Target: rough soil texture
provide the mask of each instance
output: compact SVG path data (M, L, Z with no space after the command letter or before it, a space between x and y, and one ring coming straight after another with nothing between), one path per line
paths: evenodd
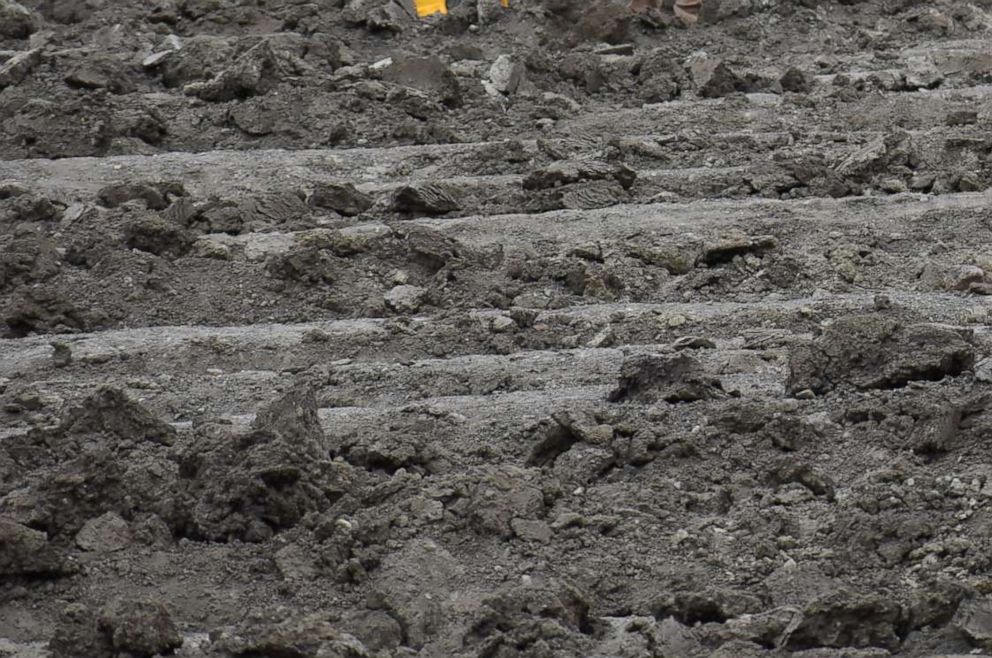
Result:
M476 658L858 658L992 656L992 197L992 5L988 0L710 0L661 6L635 17L619 2L462 0L447 16L416 21L398 4L381 0L0 0L0 656L68 658L396 658L408 656Z

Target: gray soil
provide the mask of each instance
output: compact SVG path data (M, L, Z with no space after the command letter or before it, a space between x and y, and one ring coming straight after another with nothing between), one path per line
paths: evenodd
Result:
M418 20L386 0L0 0L0 655L30 658L512 658L943 658L992 654L992 175L992 3L988 0L704 0L698 23L685 26L669 3L636 17L618 1L464 0L447 15Z

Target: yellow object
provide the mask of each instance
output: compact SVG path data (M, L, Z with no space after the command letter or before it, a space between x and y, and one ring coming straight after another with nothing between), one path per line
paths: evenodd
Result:
M440 13L441 14L447 14L446 0L414 0L416 10L418 17L425 17ZM501 7L509 8L509 0L500 0Z
M414 0L415 5L418 16L423 17L430 16L438 13L447 14L446 0Z

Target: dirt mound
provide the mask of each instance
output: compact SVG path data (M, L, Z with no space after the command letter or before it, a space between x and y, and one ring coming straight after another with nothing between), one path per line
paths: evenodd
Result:
M295 527L307 514L319 514L354 488L355 475L347 464L329 461L313 391L302 384L260 411L248 432L240 431L220 423L208 423L201 426L180 459L179 480L187 514L180 532L185 535L215 541L266 541L276 532Z
M50 429L38 429L18 437L4 446L19 470L4 475L10 483L0 501L0 508L9 516L58 538L72 537L88 521L111 511L133 522L154 515L168 520L174 517L176 466L170 458L168 449L175 437L175 432L119 390L107 387L98 391L67 411L58 425Z

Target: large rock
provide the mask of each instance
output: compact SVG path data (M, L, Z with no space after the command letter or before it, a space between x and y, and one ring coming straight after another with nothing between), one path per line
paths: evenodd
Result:
M950 328L929 324L904 325L896 320L878 315L865 315L842 318L834 322L814 341L794 347L790 356L787 390L791 395L807 389L817 393L827 392L842 384L859 389L884 389L899 388L914 380L939 380L947 376L955 376L971 368L975 360L975 349L956 331Z
M744 91L747 85L743 78L729 68L722 59L706 56L691 58L687 66L695 86L697 94L704 98L715 98L728 95L737 91Z
M91 90L105 89L116 94L124 94L133 91L135 86L129 76L129 72L122 63L110 57L98 57L94 56L76 65L65 77L65 81L70 87Z
M992 601L986 598L969 601L959 607L954 620L954 625L974 646L992 652Z
M8 576L43 576L60 575L68 571L62 556L49 543L45 534L8 519L0 518L0 578Z
M84 551L93 552L114 552L126 548L132 541L131 531L126 521L114 512L108 512L86 522L77 534L75 540L78 547Z
M14 0L0 0L0 37L17 38L26 38L37 30L40 22L36 14Z
M412 56L394 56L390 65L382 70L381 76L384 81L412 88L422 92L434 95L447 105L453 107L461 104L461 91L457 77L437 56L420 57Z
M490 67L488 74L488 81L493 90L502 94L513 94L519 87L524 78L526 70L523 64L504 54L499 56Z
M352 183L318 183L306 201L312 206L329 209L341 215L349 217L359 215L373 206L373 199L368 195L360 191Z

